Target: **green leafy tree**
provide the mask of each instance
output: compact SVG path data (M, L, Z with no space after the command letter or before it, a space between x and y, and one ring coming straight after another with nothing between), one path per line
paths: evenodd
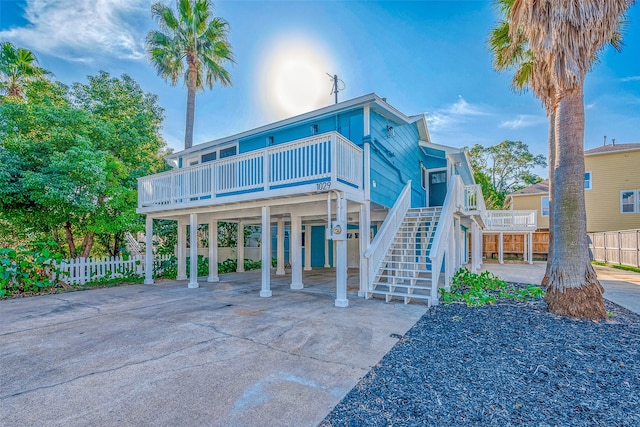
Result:
M11 231L22 235L28 240L50 236L57 238L61 246L65 245L71 256L89 256L97 238L112 256L118 253L124 231L142 229L142 219L135 211L137 204L137 178L160 170L166 167L161 159L166 147L160 136L162 112L154 95L145 94L133 80L126 76L119 79L110 77L108 73L102 73L89 79L89 84L75 84L70 91L66 86L45 81L31 82L26 85L27 102L6 102L0 105L0 163L7 165L0 173L0 220L12 225Z
M7 96L14 97L22 97L24 94L24 86L26 82L37 80L45 77L51 73L38 65L38 61L32 52L23 48L17 48L11 43L7 41L0 44L0 93L4 92Z
M514 0L508 12L509 34L515 43L521 36L526 40L543 78L531 82L534 92L546 106L552 106L554 113L554 144L555 152L552 193L553 225L553 254L550 262L548 287L545 298L550 311L578 317L602 318L606 316L602 294L603 290L589 261L586 236L586 214L584 202L584 158L583 154L584 136L584 103L583 92L585 76L597 59L597 55L611 40L620 45L619 26L633 0L612 0L604 2L597 0L583 0L577 3L566 0L543 0L534 2ZM544 82L551 83L553 90L547 92L538 86Z
M185 140L185 149L193 145L193 132L195 113L195 100L196 92L204 90L205 85L211 90L216 82L224 86L231 86L231 76L225 68L225 64L234 62L231 46L228 40L229 25L225 20L213 16L213 3L208 0L177 0L177 12L161 2L152 5L152 15L158 22L161 31L150 31L147 36L146 43L149 58L159 75L168 80L174 87L182 77L187 88L187 102Z
M527 144L520 141L511 141L505 140L498 144L486 148L478 144L466 149L472 166L474 170L476 182L481 185L487 206L493 209L499 209L503 207L505 196L512 192L542 180L542 178L532 172L536 167L546 166L546 158L542 155L535 155L530 152Z

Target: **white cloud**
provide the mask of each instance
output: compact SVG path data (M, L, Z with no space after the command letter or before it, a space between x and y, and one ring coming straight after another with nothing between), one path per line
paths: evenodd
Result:
M143 44L144 38L150 22L150 0L75 0L71 1L47 0L27 0L25 17L29 24L22 27L16 27L0 32L0 39L9 40L18 45L67 60L83 62L91 62L97 59L106 59L111 58L137 60L143 58L145 54Z
M464 122L469 116L482 116L490 114L484 111L478 106L468 103L463 97L459 95L458 100L454 103L431 113L426 113L427 121L430 129L437 130L447 128L457 123Z
M620 81L625 82L636 81L640 81L640 76L628 76L630 77L621 78Z
M501 122L498 126L499 128L518 129L538 125L542 123L546 122L546 118L540 116L528 115L519 115L512 120L508 120Z

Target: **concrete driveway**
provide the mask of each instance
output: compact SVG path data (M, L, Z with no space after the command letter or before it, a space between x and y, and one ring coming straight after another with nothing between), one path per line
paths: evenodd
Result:
M334 308L335 285L333 272L315 270L304 274L305 289L298 291L289 290L290 276L272 276L272 298L260 298L260 271L222 275L220 284L201 283L199 289L188 289L185 282L166 282L153 285L136 285L0 301L0 424L10 426L110 426L114 425L167 426L316 426L370 368L380 360L397 341L391 334L403 334L426 312L426 306L419 304L386 303L357 297L357 273L349 273L349 308Z

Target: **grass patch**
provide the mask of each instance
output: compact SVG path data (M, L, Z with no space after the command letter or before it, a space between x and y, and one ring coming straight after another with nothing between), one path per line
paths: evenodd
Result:
M523 287L510 284L491 273L487 271L479 274L473 273L466 268L459 269L452 279L452 283L451 290L440 289L440 298L444 303L463 302L468 306L482 306L488 304L493 304L500 299L505 300L526 301L532 299L538 299L544 297L544 292L539 286L529 285Z
M616 264L610 264L603 262L593 260L593 261L590 262L594 265L609 267L632 272L639 273L640 273L640 268L635 267L631 266Z

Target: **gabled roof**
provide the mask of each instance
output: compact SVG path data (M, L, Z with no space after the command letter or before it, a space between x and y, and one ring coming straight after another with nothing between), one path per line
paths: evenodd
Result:
M588 150L584 151L585 156L607 153L615 152L628 151L640 150L640 143L624 143L622 144L611 144L602 146Z
M509 194L509 196L519 196L541 194L549 194L549 180L547 179L540 182L521 189Z
M314 119L319 119L339 113L350 111L368 105L374 111L399 125L404 125L416 122L421 120L425 123L419 123L418 127L421 133L421 137L426 136L428 139L428 132L426 129L426 120L420 116L409 117L404 114L388 103L385 98L379 97L375 92L325 107L306 113L271 123L257 128L226 137L198 144L188 149L176 152L166 156L167 161L184 155L206 150L212 147L223 145L244 138L270 132L281 129L296 123Z

